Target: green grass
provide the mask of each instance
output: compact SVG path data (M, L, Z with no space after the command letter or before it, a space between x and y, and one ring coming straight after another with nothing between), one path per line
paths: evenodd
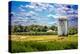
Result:
M32 36L28 35L26 36L22 35L24 36L18 35L12 35L11 39L12 38L10 41L11 41L11 45L10 48L11 46L11 51L10 52L14 53L23 52L27 52L40 51L45 51L56 50L60 50L73 49L77 49L78 47L78 36L76 35L70 35L67 37L59 37L56 35L50 35L36 36L38 35Z

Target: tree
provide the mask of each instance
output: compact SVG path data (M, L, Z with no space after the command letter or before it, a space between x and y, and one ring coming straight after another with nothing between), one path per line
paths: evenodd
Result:
M72 27L68 29L70 30L67 32L71 35L76 34L78 33L77 28Z
M14 25L16 26L13 26L12 30L13 28L13 32L23 32L23 26L19 25Z
M53 26L50 27L51 30L57 31L57 27L53 25Z

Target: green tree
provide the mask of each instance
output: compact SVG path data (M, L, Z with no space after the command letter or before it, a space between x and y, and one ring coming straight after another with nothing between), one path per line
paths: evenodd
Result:
M19 25L14 25L16 26L13 26L12 30L13 28L13 32L23 32L23 26Z
M53 26L50 27L51 30L57 31L57 27L53 25Z
M68 33L72 35L75 34L79 33L78 32L77 28L72 27L70 28L69 29Z

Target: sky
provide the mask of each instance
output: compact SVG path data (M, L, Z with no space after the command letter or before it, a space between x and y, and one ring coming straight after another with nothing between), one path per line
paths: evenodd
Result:
M56 25L58 21L58 18L61 16L66 16L69 21L69 24L72 25L74 24L75 26L77 24L78 18L78 6L77 5L67 4L60 4L50 3L46 3L32 2L27 2L17 1L13 1L8 4L11 6L8 6L12 8L8 9L12 11L10 12L11 16L11 19L12 25L27 25L25 26L34 24L37 25L44 25L42 26L48 25L46 26Z

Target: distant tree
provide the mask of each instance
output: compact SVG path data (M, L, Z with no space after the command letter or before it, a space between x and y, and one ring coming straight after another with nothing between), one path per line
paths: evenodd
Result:
M16 26L13 26L12 30L13 28L13 32L23 32L23 26L19 25L14 25Z
M78 32L77 28L71 27L70 29L69 27L68 33L72 35L75 34L79 33Z
M43 32L46 32L48 29L48 27L46 26L43 27Z
M53 26L50 27L51 30L57 31L57 27L53 25Z
M28 32L29 31L28 26L23 26L23 32Z
M54 30L55 30L56 32L57 28L56 26L47 27L47 26L35 25L24 26L20 25L15 25L12 27L12 31L15 32L45 32L49 30L49 29Z

